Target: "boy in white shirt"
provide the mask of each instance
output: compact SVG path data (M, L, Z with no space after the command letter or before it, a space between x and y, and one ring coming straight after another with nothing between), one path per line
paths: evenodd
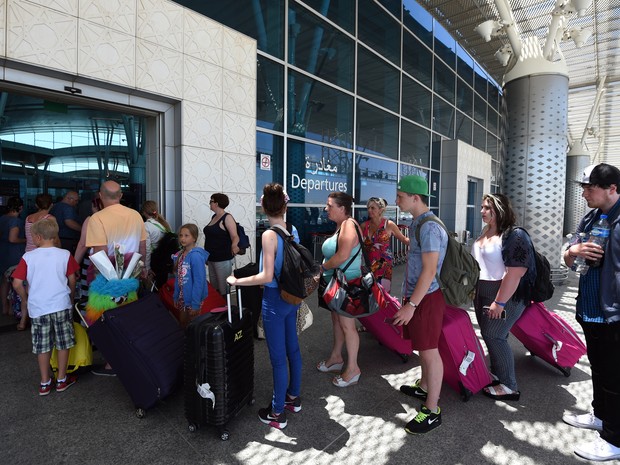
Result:
M33 351L37 356L41 379L39 395L44 396L50 393L54 382L50 367L51 349L55 346L58 352L58 379L56 383L56 391L61 392L69 388L78 379L73 375L67 375L67 369L69 350L75 343L72 314L73 297L75 292L75 273L79 270L79 266L69 251L55 247L54 243L58 233L58 225L54 218L41 219L32 225L31 233L37 249L24 254L13 274L13 287L21 298L22 311L27 310L31 318L31 324ZM24 281L28 281L28 294L25 289Z

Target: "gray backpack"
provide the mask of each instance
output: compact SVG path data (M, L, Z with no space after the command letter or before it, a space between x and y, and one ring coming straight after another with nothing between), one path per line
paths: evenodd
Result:
M474 298L476 286L479 279L480 269L476 260L465 247L452 236L448 231L446 227L440 219L434 215L429 215L419 223L415 232L415 237L419 245L420 242L420 230L422 225L429 221L433 221L439 224L446 232L448 236L448 242L446 254L440 272L437 277L438 281L443 293L445 301L450 305L459 307L464 304L470 304Z

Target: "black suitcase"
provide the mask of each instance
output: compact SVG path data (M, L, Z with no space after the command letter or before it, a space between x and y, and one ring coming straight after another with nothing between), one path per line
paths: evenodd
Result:
M104 312L101 318L88 328L88 333L94 344L114 370L130 396L136 408L136 415L140 418L144 417L145 411L155 405L157 401L166 397L179 385L182 379L184 334L178 323L165 307L156 294L150 293L136 301Z
M250 311L253 325L253 333L255 338L258 338L258 322L262 309L263 287L258 285L256 286L244 286L243 290L244 300L246 303L246 308ZM242 267L235 269L233 273L236 278L241 278L255 275L259 273L259 267L258 263L250 263Z
M238 307L231 306L230 293L227 294L228 312L204 314L193 320L188 326L186 332L184 370L184 392L185 414L188 421L188 427L191 432L204 425L217 426L221 440L229 440L230 434L225 425L245 406L254 404L254 352L252 332L252 322L249 312L242 310L240 291L237 291Z

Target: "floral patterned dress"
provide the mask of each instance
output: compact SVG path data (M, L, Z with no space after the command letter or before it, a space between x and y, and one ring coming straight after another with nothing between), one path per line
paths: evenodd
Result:
M371 263L371 269L376 278L379 280L384 277L387 280L392 280L393 258L392 254L389 248L391 235L386 229L387 218L383 218L377 230L370 236L370 221L365 222L363 230L364 247Z

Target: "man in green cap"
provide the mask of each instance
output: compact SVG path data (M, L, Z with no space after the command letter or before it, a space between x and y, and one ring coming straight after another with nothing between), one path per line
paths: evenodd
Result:
M412 349L419 351L421 366L421 377L412 385L401 386L400 390L407 395L421 399L425 401L415 418L406 425L405 430L412 434L423 434L441 425L441 412L438 404L443 376L443 364L438 348L439 338L441 333L445 303L444 298L436 277L440 271L447 250L448 238L444 229L436 221L426 221L421 225L418 243L415 232L419 224L425 217L433 215L428 206L428 183L424 178L414 175L402 177L398 184L396 204L404 211L413 214L413 220L409 228L410 245L404 282L402 287L403 305L395 315L394 324L406 326L405 330L412 341Z

